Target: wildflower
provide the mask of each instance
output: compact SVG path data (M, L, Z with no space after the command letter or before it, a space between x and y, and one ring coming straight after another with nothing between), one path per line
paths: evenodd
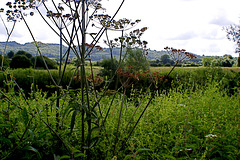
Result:
M217 136L218 135L209 134L204 137L209 138L216 138Z

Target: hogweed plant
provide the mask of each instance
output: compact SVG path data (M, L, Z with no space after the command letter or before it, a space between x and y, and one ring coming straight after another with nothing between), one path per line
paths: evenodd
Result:
M14 30L14 26L17 21L23 21L29 31L37 50L44 62L56 93L46 99L45 94L37 92L31 93L32 99L25 96L20 87L13 78L10 79L18 89L19 95L9 95L1 91L4 101L10 102L8 106L3 106L4 114L13 116L7 116L4 121L6 125L1 127L4 131L5 150L3 149L2 159L8 159L15 158L20 155L27 159L35 158L38 159L46 159L45 156L49 159L79 159L77 158L86 159L124 158L124 153L128 152L128 144L129 140L150 104L156 93L159 87L168 77L172 70L165 77L157 74L153 74L148 70L141 74L134 71L135 66L128 65L126 72L122 70L126 55L123 55L123 48L132 49L142 49L142 56L146 55L147 42L141 40L141 37L148 28L136 29L127 33L126 32L134 27L141 20L131 21L127 19L113 20L123 5L125 0L122 1L115 14L111 16L99 13L105 11L100 0L61 0L57 1L53 0L13 0L7 3L8 10L6 12L8 22L13 20L14 24L12 30ZM58 78L54 79L44 59L38 43L27 21L26 15L34 16L35 11L39 13L43 20L49 27L60 39L60 47L58 73ZM117 76L121 86L117 86L112 94L109 98L106 93L112 81L111 80L106 83L101 92L95 88L102 84L103 80L99 75L95 75L92 69L91 56L94 50L101 50L99 43L103 38L104 32L107 40L103 41L111 48L120 46L120 58L118 61L118 69L111 74L110 80ZM128 109L128 105L126 92L134 82L145 76L149 77L149 86L137 107L130 109L134 112L128 114L124 112L124 108ZM77 64L67 86L63 86L61 82L65 76L68 59L71 51L74 53L77 59ZM196 57L184 50L178 50L166 48L174 58L177 58L175 66L182 60ZM121 31L121 36L113 40L109 40L108 31ZM86 69L86 62L90 61L91 73L87 76ZM79 88L71 88L72 81L79 81ZM63 43L68 46L67 52L63 53L62 47ZM152 92L151 96L147 98L151 85L155 88ZM92 27L99 30L94 33L87 32ZM117 119L111 119L111 113L116 114ZM8 41L12 32L7 31ZM102 145L106 146L107 150L102 149ZM112 122L115 128L110 127ZM120 96L121 102L117 101ZM25 151L31 151L31 154ZM8 134L12 136L5 136ZM113 62L113 56L111 58Z

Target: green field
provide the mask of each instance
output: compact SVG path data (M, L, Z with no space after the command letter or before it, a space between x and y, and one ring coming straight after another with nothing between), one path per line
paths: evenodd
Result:
M164 86L157 91L154 97L151 90L135 90L133 87L128 89L130 94L126 96L122 90L116 93L108 94L100 99L102 92L98 91L99 104L93 110L91 115L84 120L81 116L81 112L85 109L80 100L82 92L77 89L72 88L68 94L64 94L60 97L60 108L56 108L56 94L50 95L41 91L39 86L37 91L30 90L27 97L22 96L23 93L18 91L14 85L13 81L4 79L2 84L0 106L0 159L84 159L87 151L82 151L82 132L84 127L85 139L88 139L88 118L92 119L91 143L89 151L92 159L135 159L150 160L155 159L159 160L182 159L223 160L227 159L232 160L240 159L240 119L239 68L184 68L180 67L175 69L170 78L172 84ZM41 70L34 72L28 69L22 70L20 69L16 71L9 71L19 83L20 86L34 81L31 75L35 75L35 82L49 81L45 75L45 71ZM158 68L151 68L151 72L157 72L166 73L171 68L162 67ZM89 98L92 107L96 102L96 98L95 93L90 91ZM141 115L142 117L133 131L135 125ZM96 66L95 73L98 73L100 68ZM59 114L59 119L55 118L57 113ZM148 104L150 98L154 99ZM60 127L55 126L59 123ZM69 73L73 71L69 69Z

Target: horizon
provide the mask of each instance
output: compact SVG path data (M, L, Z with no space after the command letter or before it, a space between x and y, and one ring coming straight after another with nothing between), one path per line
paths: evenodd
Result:
M135 28L147 27L149 28L144 34L142 39L148 41L148 47L152 50L162 50L167 46L179 49L185 49L189 52L199 55L216 56L221 56L225 54L231 55L235 57L239 55L235 51L236 46L234 42L229 41L226 36L226 33L223 29L224 26L228 26L232 24L239 24L240 11L237 4L239 4L238 0L230 0L227 2L223 0L183 0L159 1L149 0L147 4L142 0L131 0L125 2L116 19L126 17L133 20L140 19L142 20ZM42 24L42 21L37 13L32 17L26 17L27 21L30 22L30 26L36 38L36 40L45 43L59 44L59 38L47 28L46 24ZM16 41L17 43L24 44L32 41L29 33L22 22L17 22L16 27L10 41ZM107 12L111 16L118 6L121 0L114 0L114 2L110 0L108 1L102 1L103 7L107 8ZM6 39L6 33L2 21L0 23L0 34L1 40ZM1 1L0 6L5 6L5 2ZM11 23L5 23L10 29ZM4 21L6 17L2 14ZM40 7L40 8L44 13L44 9ZM134 12L132 11L134 6Z
M195 53L191 52L188 52L195 55L199 57L220 57L225 55L218 56L220 55L206 55L202 54L204 55L199 55ZM7 43L16 43L20 45L30 44L34 42L31 42L21 43L14 41L10 41ZM163 49L161 50L156 50L150 49L150 51L155 52L161 52L165 51L165 52L167 51ZM58 43L44 43L44 44L59 45L61 44ZM0 43L6 43L6 41L0 41ZM107 47L103 47L103 49L110 49ZM239 56L232 56L231 54L232 57L236 58ZM119 48L121 47L115 47L115 49ZM67 45L64 45L64 47L67 47ZM224 54L227 55L231 55L229 54ZM1 52L0 54L1 56Z

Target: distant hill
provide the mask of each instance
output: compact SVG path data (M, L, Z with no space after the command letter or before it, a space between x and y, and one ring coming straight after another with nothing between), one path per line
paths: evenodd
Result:
M14 41L12 41L8 43L7 52L12 51L15 53L20 50L23 50L35 56L37 52L37 50L34 44L32 43L30 43L20 44ZM40 49L43 55L44 55L50 58L58 58L59 54L59 44L53 44L49 43L45 44L43 43L39 43ZM91 55L91 59L94 61L98 61L104 58L110 58L110 49L106 48L105 48L101 51L96 52ZM166 51L162 51L150 50L148 53L147 58L150 60L156 59L160 59L161 56L168 53ZM119 57L120 48L114 48L113 51L113 55L117 60ZM6 42L0 42L0 54L3 54L5 45L6 45ZM73 52L70 52L70 58L74 58L75 56ZM65 52L67 51L67 47L65 46L63 46L63 52Z

